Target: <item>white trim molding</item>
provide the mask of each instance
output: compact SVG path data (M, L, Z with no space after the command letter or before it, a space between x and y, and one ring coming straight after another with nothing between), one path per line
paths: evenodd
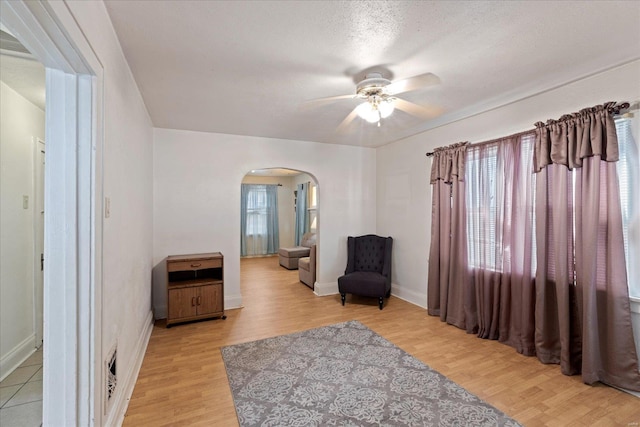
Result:
M403 287L397 284L392 283L391 290L393 296L425 309L427 308L426 295Z
M9 375L36 351L35 333L30 335L6 354L0 359L0 381L2 381Z
M339 293L337 280L336 282L323 283L315 282L314 285L314 294L317 296L323 296L334 295Z
M229 296L225 296L224 301L224 306L225 310L232 309L242 308L242 299L241 295L231 295Z

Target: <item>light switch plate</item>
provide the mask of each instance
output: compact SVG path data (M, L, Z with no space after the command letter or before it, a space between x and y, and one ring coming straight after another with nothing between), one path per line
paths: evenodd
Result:
M27 195L23 195L23 209L28 209L29 207L29 196Z
M110 216L110 199L109 197L105 197L105 207L104 205L105 211L105 218L109 218Z

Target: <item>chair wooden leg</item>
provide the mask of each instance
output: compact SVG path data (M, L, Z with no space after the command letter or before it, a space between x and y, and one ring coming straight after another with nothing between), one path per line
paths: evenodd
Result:
M345 304L346 295L345 293L341 293L341 300L343 307Z
M383 308L383 297L379 297L379 309L382 310Z

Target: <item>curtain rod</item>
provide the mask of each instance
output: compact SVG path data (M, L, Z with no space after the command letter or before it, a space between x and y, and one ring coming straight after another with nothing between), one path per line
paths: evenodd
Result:
M634 107L638 109L638 105L639 104L635 103L631 106L629 102L621 102L613 105L609 107L609 110L612 115L619 115L621 111L630 109ZM510 136L499 138L487 141L485 142L490 142L501 139L504 139L526 133L532 132L534 130L527 130L529 131L524 131ZM427 152L426 155L428 157L432 157L434 154L434 152ZM478 144L485 143L483 142Z
M277 184L259 184L261 183L254 184L250 183L246 183L246 184L251 185L275 185L280 187L283 186L283 185L279 183ZM242 184L245 184L243 181Z

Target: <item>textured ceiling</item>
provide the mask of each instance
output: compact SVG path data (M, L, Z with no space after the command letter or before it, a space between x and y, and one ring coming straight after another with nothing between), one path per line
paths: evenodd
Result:
M35 60L9 55L0 54L0 80L6 84L26 99L41 109L45 110L45 69L43 65Z
M45 69L43 65L34 59L32 55L22 46L20 42L11 35L3 30L0 30L0 80L2 81L26 99L41 109L45 110Z
M640 57L640 2L543 2L485 2L315 1L129 1L109 1L105 4L152 119L156 127L368 146L379 146L458 119L532 95ZM356 79L366 70L379 70L392 80L433 72L441 83L401 95L410 102L441 109L441 114L429 121L397 111L378 128L356 117L344 135L336 133L337 127L357 104L356 100L346 99L305 109L305 100L354 93Z

